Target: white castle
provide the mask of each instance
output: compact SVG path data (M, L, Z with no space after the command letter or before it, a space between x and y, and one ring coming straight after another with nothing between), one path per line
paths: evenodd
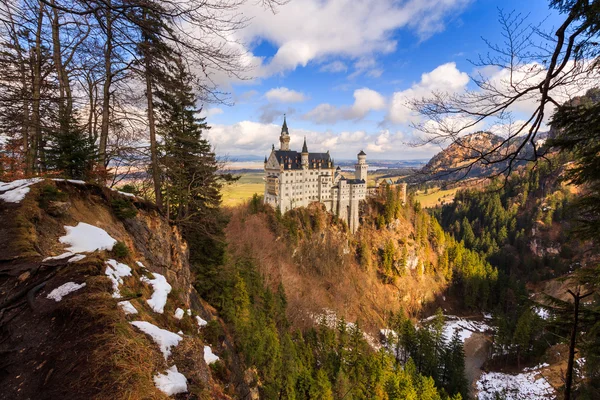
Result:
M358 155L358 160L355 166L355 179L346 179L341 173L341 167L335 168L334 162L329 153L309 153L307 147L305 138L301 153L289 149L290 137L285 116L280 137L280 149L276 150L273 146L270 156L265 159L265 183L264 202L284 213L294 208L307 206L313 202L319 202L325 205L326 209L347 222L351 232L355 232L359 225L359 202L367 197L367 172L366 155L362 150Z

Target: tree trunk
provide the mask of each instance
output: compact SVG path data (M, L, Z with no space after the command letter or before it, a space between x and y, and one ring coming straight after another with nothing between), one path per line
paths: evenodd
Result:
M33 69L32 106L32 118L33 133L30 144L31 150L28 155L27 163L31 172L34 173L38 170L38 158L43 149L41 149L42 138L40 109L41 97L41 63L42 65L41 42L42 30L44 14L44 6L42 2L38 0L38 16L35 40L35 49L33 57Z
M28 83L27 68L25 60L25 55L23 49L20 44L16 27L11 13L8 13L8 15L10 26L10 32L19 62L19 72L21 84L22 117L21 125L22 143L24 155L24 160L25 174L29 176L32 172L30 168L31 166L28 161L30 158L30 142L29 138L30 134L30 117L29 112L31 104L31 97L30 88Z
M107 148L109 129L110 107L112 78L113 78L112 68L113 46L113 37L112 24L113 20L112 11L110 10L111 0L106 0L106 4L107 6L104 12L106 19L105 23L106 31L106 42L104 54L105 79L103 87L102 112L102 118L99 148L99 165L101 170L105 170L107 163Z
M153 79L151 71L152 60L149 41L147 36L144 34L144 50L145 74L146 86L147 108L147 115L149 128L151 160L151 170L154 188L155 197L155 201L158 208L162 209L161 177L158 159L158 152L156 138L156 128L153 101ZM146 19L145 10L143 16L144 22Z
M60 38L60 27L59 14L57 9L53 9L52 22L53 57L59 85L59 116L60 132L61 134L66 133L69 129L72 110L72 95L68 75L62 60L62 52ZM51 5L54 5L54 1L52 1Z
M578 321L580 300L589 296L594 293L592 292L582 295L578 288L577 293L573 293L570 289L568 292L573 297L574 301L574 316L570 339L569 352L568 364L566 373L564 399L566 400L570 400L571 396L571 390L573 377L574 359L575 354L576 340L578 329Z

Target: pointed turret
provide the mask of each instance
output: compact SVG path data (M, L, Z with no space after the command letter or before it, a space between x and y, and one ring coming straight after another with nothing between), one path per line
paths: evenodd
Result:
M280 150L287 151L291 150L289 148L290 138L285 115L284 113L284 120L281 131L280 140Z
M286 120L286 116L284 113L284 119L281 132L282 134L284 133L288 135L289 135L289 133Z
M301 160L303 169L308 169L309 167L309 155L306 142L306 138L305 136L304 141L301 156Z

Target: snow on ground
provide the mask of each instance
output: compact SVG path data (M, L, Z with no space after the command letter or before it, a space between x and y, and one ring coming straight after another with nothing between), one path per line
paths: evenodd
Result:
M54 178L53 181L64 181L69 182L74 184L85 185L86 183L86 182L82 180L64 179L58 178Z
M196 320L199 327L203 327L207 325L209 323L200 317L196 316Z
M205 345L204 348L204 359L207 365L209 365L219 360L219 357L215 355L210 347Z
M533 306L533 310L538 316L544 320L547 320L550 316L550 314L548 310L542 307L536 307L538 306L534 307Z
M174 317L175 318L179 320L181 320L183 318L184 314L184 310L180 308L177 308L175 312Z
M113 290L113 298L118 298L122 295L120 295L119 285L123 283L123 277L127 276L131 276L131 268L127 265L119 262L113 259L106 260L107 267L105 273L112 282Z
M73 256L75 255L75 253L68 251L66 252L56 256L47 257L42 260L44 262L52 260L58 260Z
M148 335L159 345L160 349L164 356L166 361L171 353L171 348L177 346L182 339L181 335L160 328L148 322L144 321L132 321L131 324L135 326L143 332ZM205 358L206 356L206 349L205 351Z
M464 342L468 338L475 332L484 333L493 329L484 322L468 320L454 316L445 316L444 331L444 335L447 341L450 341L455 331L458 331L460 339Z
M187 393L187 378L183 374L179 373L177 367L174 365L168 369L167 368L166 374L160 374L155 375L153 379L155 384L157 388L167 395L170 396L181 393Z
M491 372L483 373L477 382L478 400L494 400L499 397L508 400L524 400L547 399L552 399L556 396L554 390L545 378L537 371L529 371L514 375L496 372Z
M70 258L69 258L67 262L70 263L77 262L83 260L87 256L83 254L76 254L76 255Z
M162 314L164 311L164 307L166 304L168 295L171 291L172 287L171 286L163 275L157 273L153 273L155 279L150 279L144 276L140 278L142 282L152 285L154 291L150 299L147 300L147 302L154 311Z
M122 195L135 198L137 196L131 193L120 191L117 190L118 193Z
M85 223L79 222L77 226L64 226L67 233L66 235L59 238L59 241L64 244L71 245L66 249L74 253L81 252L92 252L98 250L112 250L117 241L113 238L104 230L95 226Z
M51 291L47 296L48 299L54 299L57 303L61 301L63 297L86 286L86 283L78 284L74 282L68 282Z
M7 191L7 192L0 194L0 199L6 202L14 203L18 203L24 199L27 194L30 190L30 188L28 187L20 187L15 189Z
M126 315L135 314L139 313L138 312L136 308L132 305L130 301L122 301L117 304L122 308L122 309Z
M17 180L7 183L0 182L0 192L4 193L0 194L0 199L7 202L18 203L25 198L26 194L30 191L29 185L30 186L44 180L42 178L33 178L29 179L23 179Z

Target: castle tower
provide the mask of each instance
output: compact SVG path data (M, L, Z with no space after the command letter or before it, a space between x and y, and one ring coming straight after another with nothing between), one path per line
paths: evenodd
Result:
M290 140L290 138L285 115L284 116L284 120L281 131L280 140L280 150L288 151L290 150L289 146Z
M366 154L365 152L361 150L357 157L358 161L355 165L355 179L359 179L365 181L366 183L367 179L367 176L368 166L366 163Z
M304 169L308 169L309 165L309 153L307 148L306 139L305 137L301 155L302 168Z

